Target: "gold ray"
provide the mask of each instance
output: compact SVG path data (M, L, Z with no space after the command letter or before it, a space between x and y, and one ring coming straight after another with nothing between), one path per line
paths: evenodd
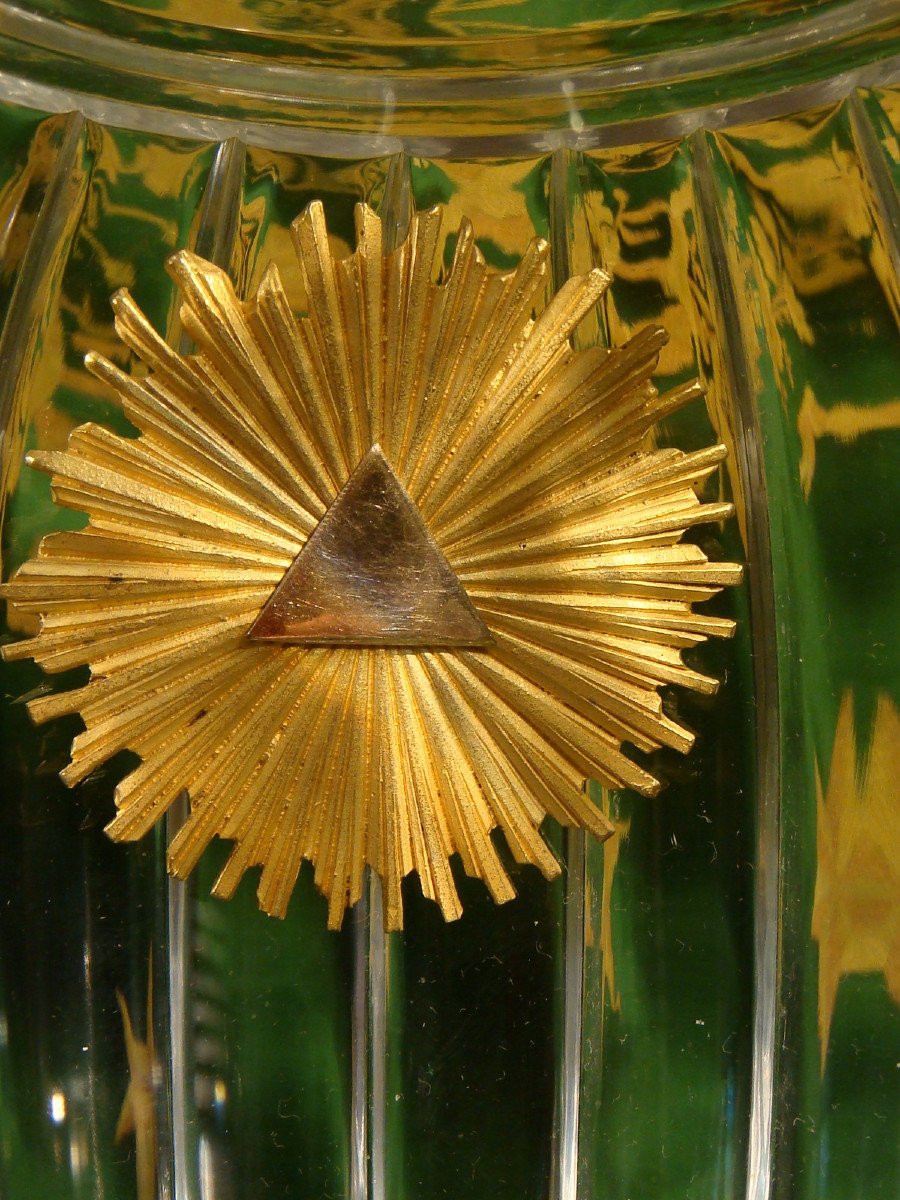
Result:
M725 456L722 446L689 454L646 448L653 423L702 393L693 383L661 397L651 383L666 332L650 327L613 351L572 349L570 334L608 286L602 271L571 279L545 304L549 249L535 238L512 272L489 271L464 219L449 270L438 271L441 211L415 214L406 241L386 255L380 218L363 204L356 210L357 249L339 262L332 256L322 206L314 203L293 225L310 311L298 319L290 310L277 266L267 268L256 294L241 300L223 271L184 251L168 264L182 295L182 321L197 349L185 355L165 344L125 291L112 298L117 332L147 369L132 377L93 353L86 367L118 394L136 439L90 425L75 431L65 452L32 454L31 464L50 474L56 502L88 513L86 529L49 536L1 592L38 634L2 649L6 659L32 657L50 673L89 664L89 684L30 702L35 721L79 712L84 724L62 778L72 786L124 749L142 762L118 784L111 837L139 839L186 790L191 812L168 852L171 871L186 876L217 835L235 843L213 891L229 897L247 870L261 867L258 897L264 910L283 917L303 861L310 861L333 927L360 895L367 865L383 877L387 928L403 925L401 881L412 872L448 920L462 913L450 861L453 856L502 903L514 895L514 881L491 836L501 829L514 859L554 878L560 867L539 833L546 816L608 838L613 828L583 786L587 778L653 795L660 784L621 747L689 749L694 736L664 713L659 689L672 684L712 692L717 682L683 664L682 650L733 631L733 623L692 609L741 577L736 564L714 563L682 537L696 523L724 520L731 506L704 502L701 489ZM373 637L361 633L361 618L326 638L308 636L312 606L332 621L347 608L368 556L379 565L363 597Z

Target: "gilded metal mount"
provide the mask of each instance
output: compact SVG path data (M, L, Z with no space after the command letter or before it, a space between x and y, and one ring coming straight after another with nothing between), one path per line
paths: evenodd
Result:
M652 424L703 391L693 384L660 397L650 382L665 332L651 327L614 351L572 349L569 335L608 285L600 270L571 280L545 305L548 245L535 239L510 273L487 269L467 221L460 228L451 269L435 279L441 212L418 213L403 244L385 256L379 217L359 205L356 251L341 262L330 253L321 204L313 204L294 226L310 308L299 321L291 312L275 264L245 303L221 270L185 251L170 260L195 354L179 354L157 335L125 291L113 297L117 332L149 370L138 378L91 354L86 365L115 391L140 436L126 439L94 424L75 430L65 452L33 453L31 464L51 474L56 502L89 514L85 530L50 535L2 592L10 602L42 619L39 635L4 648L6 658L32 657L50 673L89 663L92 681L80 689L39 697L28 706L36 721L79 712L85 724L62 778L74 785L124 748L142 761L118 786L111 837L137 840L188 790L191 812L169 848L170 870L186 876L215 835L235 842L214 892L229 897L248 868L260 866L259 902L268 913L284 915L303 860L311 860L334 927L361 894L367 864L384 879L387 928L402 925L401 880L412 871L449 920L462 912L449 862L453 855L502 902L515 892L490 833L500 827L515 859L554 877L561 868L539 832L547 815L607 838L612 829L583 787L586 777L653 795L659 785L621 747L689 749L694 736L663 711L659 688L673 683L711 693L718 684L682 663L683 649L733 630L733 622L692 608L741 576L736 564L712 563L682 536L689 526L730 516L731 505L701 502L697 489L725 457L723 446L690 453L646 448Z

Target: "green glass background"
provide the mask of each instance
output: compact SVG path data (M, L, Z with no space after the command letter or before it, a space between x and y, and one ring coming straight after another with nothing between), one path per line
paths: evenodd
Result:
M364 105L336 117L312 104L307 121L236 91L231 106L274 123L221 142L224 126L92 120L34 107L41 92L0 105L0 413L4 417L2 567L6 579L48 530L78 525L78 515L53 507L46 478L21 467L28 447L60 448L75 425L93 419L127 432L122 415L80 364L91 347L127 365L113 334L108 295L124 284L172 341L181 337L164 259L185 244L221 263L246 292L273 256L290 263L288 225L311 198L322 197L336 246L352 247L352 205L365 198L399 223L411 205L444 205L447 256L461 215L471 217L487 261L508 268L535 232L551 238L556 278L602 264L614 282L578 340L616 344L650 321L671 330L657 382L664 388L699 375L708 396L660 429L660 441L690 448L722 439L732 454L714 489L736 500L737 519L697 535L711 555L746 561L748 582L716 604L740 622L736 639L696 652L724 684L717 698L667 697L699 738L689 759L664 753L653 763L669 783L658 800L598 792L619 833L603 847L547 829L569 872L554 884L514 867L519 899L496 909L480 885L460 879L466 915L447 927L408 881L406 930L381 944L357 913L334 935L306 872L283 924L257 912L252 878L227 905L207 896L224 848L212 850L188 886L165 881L162 831L138 846L112 846L102 832L125 761L115 761L70 792L57 779L78 721L31 728L22 699L73 682L24 664L3 665L0 693L0 1194L16 1200L138 1196L133 1139L113 1138L129 1075L115 989L122 989L141 1040L150 974L159 1069L158 1140L161 1195L196 1200L632 1199L890 1200L900 1188L897 1064L900 1060L900 867L897 856L897 661L898 219L900 92L870 85L715 129L636 123L667 108L714 105L889 60L892 34L876 9L869 35L809 55L802 74L787 56L752 75L684 76L674 90L599 92L565 117L571 137L539 147L535 134L564 120L537 101L404 105L351 155L339 135L373 125ZM180 26L185 6L92 4L31 9L168 49L220 49L234 34ZM573 4L557 18L587 62L601 59L637 28L651 54L667 36L689 48L697 11L628 11L602 29ZM120 86L85 63L23 51L0 4L0 75L102 95ZM464 12L485 60L543 9L469 8ZM245 4L247 56L295 52L269 8ZM756 19L787 25L791 6L717 8L710 43ZM397 6L372 31L373 55L395 53L419 6ZM455 78L458 32L437 5L432 68ZM205 110L209 92L162 89L152 103ZM298 271L286 277L291 304L304 308ZM309 146L283 142L294 127L316 134ZM65 1117L54 1119L53 1094L65 1097ZM400 65L414 72L423 43Z

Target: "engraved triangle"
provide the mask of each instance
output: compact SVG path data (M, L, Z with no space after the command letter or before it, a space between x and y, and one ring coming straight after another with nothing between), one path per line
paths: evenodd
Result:
M380 449L376 444L364 457L270 597L249 632L251 640L288 642L297 644L435 648L486 646L493 639Z

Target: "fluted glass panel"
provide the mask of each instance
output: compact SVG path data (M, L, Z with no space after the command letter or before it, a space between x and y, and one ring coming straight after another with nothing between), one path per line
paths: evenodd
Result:
M894 245L847 103L716 137L713 156L730 271L743 301L739 335L752 368L763 444L778 634L782 790L780 1007L783 1014L777 1075L775 1196L890 1196L898 1180L897 1141L886 1131L897 1119L895 1076L898 1049L896 791L898 737L896 640L897 562L891 543L898 509L897 284L891 261Z

